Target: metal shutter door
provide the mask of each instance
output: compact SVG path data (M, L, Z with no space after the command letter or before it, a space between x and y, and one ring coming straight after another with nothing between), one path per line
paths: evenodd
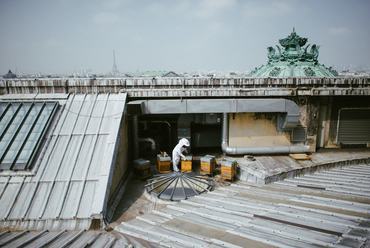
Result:
M338 143L347 144L363 144L370 143L370 108L364 108L362 109L339 109L339 117L337 139Z

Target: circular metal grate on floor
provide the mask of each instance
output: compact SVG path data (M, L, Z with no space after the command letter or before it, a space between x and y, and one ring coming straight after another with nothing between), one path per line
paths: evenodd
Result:
M214 182L211 178L204 176L197 175L193 173L174 172L174 173L155 175L154 178L149 179L145 187L148 193L152 194L163 200L180 201L199 194L212 190L214 186Z

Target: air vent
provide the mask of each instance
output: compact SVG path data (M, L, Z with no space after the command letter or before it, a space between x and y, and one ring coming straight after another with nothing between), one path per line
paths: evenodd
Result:
M294 142L302 142L306 141L306 128L302 127L297 127L293 129L292 130L291 137L291 141Z

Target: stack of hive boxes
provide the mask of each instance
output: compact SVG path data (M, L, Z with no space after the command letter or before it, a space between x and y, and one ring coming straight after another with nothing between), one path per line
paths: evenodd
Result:
M215 156L210 155L206 155L206 156L201 157L201 163L200 174L203 175L213 175L213 174L215 167L216 163Z
M192 170L192 156L185 156L185 159L181 160L181 172L191 172Z
M232 181L234 180L236 174L236 170L237 162L234 160L222 160L221 165L221 175L222 179Z
M157 171L160 173L167 173L171 172L171 159L170 157L166 155L158 154L157 157Z

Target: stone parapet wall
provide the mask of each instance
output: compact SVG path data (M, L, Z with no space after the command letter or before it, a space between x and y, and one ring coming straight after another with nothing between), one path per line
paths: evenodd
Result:
M317 96L370 95L370 77L338 77L336 78L99 78L93 79L87 78L75 79L71 78L39 79L4 79L0 80L0 94L58 93L88 93L127 92L130 97L142 98L153 97L238 97L249 96L253 97L274 96Z

